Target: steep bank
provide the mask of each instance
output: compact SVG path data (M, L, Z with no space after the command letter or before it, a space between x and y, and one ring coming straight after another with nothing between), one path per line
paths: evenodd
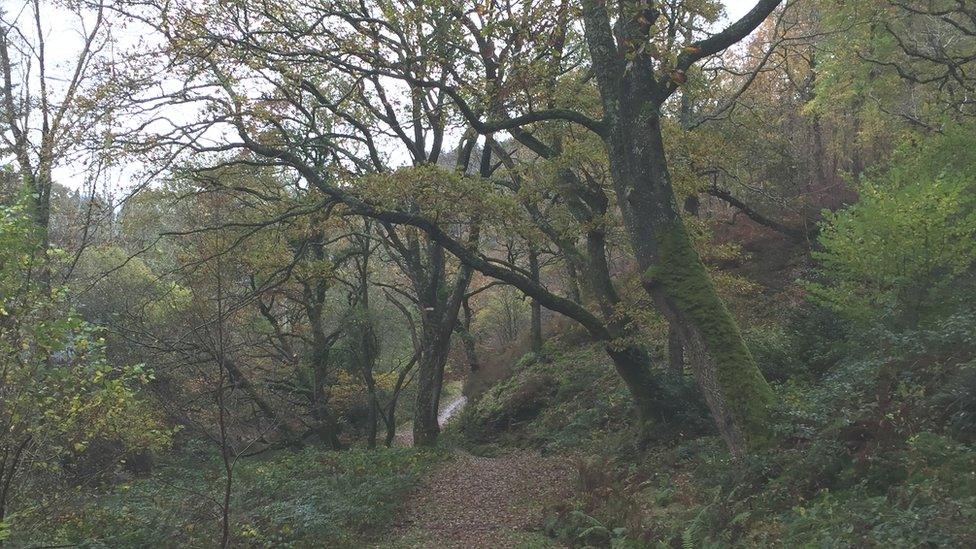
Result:
M733 463L703 409L694 405L695 389L688 376L665 378L666 391L689 404L684 414L665 418L644 434L635 429L627 396L599 346L551 344L546 361L526 360L464 409L459 419L460 444L477 453L541 452L545 455L581 454L567 475L572 494L543 512L545 531L554 544L602 547L716 546L727 547L976 547L976 484L970 391L976 382L972 331L976 318L957 318L931 331L911 335L876 355L859 348L841 354L836 340L814 341L804 321L777 331L749 333L752 349L784 403L775 426L784 439L777 449ZM828 351L837 358L826 374L815 369Z

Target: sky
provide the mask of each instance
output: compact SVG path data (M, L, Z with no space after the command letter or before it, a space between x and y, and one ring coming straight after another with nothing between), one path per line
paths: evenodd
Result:
M749 11L755 4L755 0L723 0L730 20L736 20Z

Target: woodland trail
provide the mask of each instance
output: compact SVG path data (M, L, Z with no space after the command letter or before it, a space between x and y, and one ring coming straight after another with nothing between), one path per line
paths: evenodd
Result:
M453 458L436 469L410 497L393 530L393 547L468 548L551 547L553 542L539 533L545 506L556 503L571 494L572 464L566 457L543 457L538 452L518 450L495 457L475 456L457 449ZM444 403L438 418L442 427L466 405L466 397L459 395ZM406 428L397 434L397 445L412 445L412 433Z
M543 457L536 452L520 450L496 457L478 457L458 450L455 458L438 468L407 502L406 509L394 525L394 547L463 548L551 547L553 543L540 533L545 507L566 498L571 492L572 466L565 457Z
M442 405L438 417L438 423L442 429L451 418L463 409L467 402L467 397L462 394L459 394L449 400L442 401ZM412 423L407 423L400 427L395 435L394 442L394 446L413 446L413 440Z

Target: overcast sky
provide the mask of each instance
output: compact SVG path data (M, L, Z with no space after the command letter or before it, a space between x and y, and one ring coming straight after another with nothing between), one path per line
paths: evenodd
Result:
M737 19L746 13L751 7L755 5L755 0L723 0L730 19L733 20Z

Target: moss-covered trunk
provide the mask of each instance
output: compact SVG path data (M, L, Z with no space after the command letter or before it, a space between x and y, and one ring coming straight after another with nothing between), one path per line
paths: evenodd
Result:
M767 445L770 439L769 413L774 397L745 343L736 322L718 295L708 273L690 239L677 209L667 165L658 111L653 103L638 100L642 95L640 90L625 91L619 104L620 111L606 139L615 191L638 264L644 273L643 285L660 311L674 328L719 430L733 455L739 456Z
M756 365L735 321L719 297L705 268L681 225L676 225L658 237L660 255L657 264L645 271L644 286L654 300L659 310L667 317L688 356L693 372L718 428L732 453L737 456L768 445L770 435L769 412L774 399L772 392Z
M663 14L651 3L625 2L616 4L620 11L612 15L607 1L585 0L579 3L592 70L600 93L603 112L596 129L606 147L615 194L638 264L645 274L644 286L676 331L723 436L735 456L765 445L770 438L769 411L774 398L747 348L735 322L717 294L709 276L690 241L676 206L662 138L660 118L661 107L686 77L685 70L702 57L720 52L746 37L780 3L775 0L762 0L741 19L716 35L691 46L678 56L679 66L669 65L640 45L648 42L655 20ZM629 8L641 17L626 17Z
M676 328L669 328L668 335L668 373L674 376L680 376L684 374L685 364L684 348L680 337Z

